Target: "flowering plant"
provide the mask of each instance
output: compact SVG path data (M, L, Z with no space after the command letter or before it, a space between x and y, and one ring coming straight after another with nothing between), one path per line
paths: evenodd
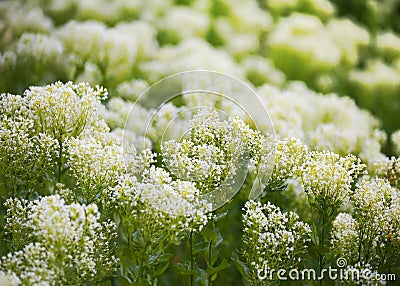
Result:
M283 283L294 285L339 285L343 284L394 285L400 277L400 152L399 98L400 82L400 30L397 1L289 0L171 0L105 1L15 0L0 2L0 285L277 285ZM332 277L323 274L333 269L361 275ZM284 282L281 270L288 271L290 280ZM317 276L290 276L296 271Z

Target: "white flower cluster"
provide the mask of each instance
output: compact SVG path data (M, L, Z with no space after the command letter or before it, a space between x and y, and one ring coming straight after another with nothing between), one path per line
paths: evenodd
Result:
M342 254L345 255L346 259L353 261L357 260L359 254L358 250L358 246L360 243L360 239L358 231L359 227L358 222L354 219L352 215L347 213L340 213L336 218L333 223L333 228L332 232L331 245L332 249L337 250Z
M275 188L279 189L286 186L289 180L298 178L301 174L301 167L307 157L308 152L307 147L298 140L291 137L289 137L282 140L277 139L275 144L274 157L274 167L271 178L269 182L269 188L273 189Z
M27 99L35 121L36 127L40 131L50 135L57 140L61 144L67 136L77 137L85 130L96 128L105 128L99 125L100 117L100 111L104 108L99 101L107 97L107 92L104 88L98 87L94 88L86 83L73 84L71 81L64 84L59 82L49 85L32 87L25 91L24 95Z
M340 64L354 66L357 62L358 58L359 48L365 46L369 43L369 33L349 20L332 20L325 26L320 19L311 15L294 13L285 18L281 18L274 28L269 36L267 44L271 53L271 57L280 68L285 71L289 78L296 79L301 79L316 85L318 78L314 77L315 73L322 74L331 70ZM296 70L300 66L303 68L301 74ZM343 30L350 35L343 38Z
M119 177L125 172L124 151L122 147L110 133L100 133L95 136L81 139L73 138L67 141L67 163L73 175L76 179L80 190L79 195L84 203L91 203L100 196L105 189L116 184Z
M15 192L19 186L26 190L33 188L36 181L42 176L47 173L51 173L55 163L59 147L58 142L44 131L38 130L35 126L34 116L29 108L29 104L26 98L18 95L4 94L0 94L0 155L2 159L0 163L0 177L3 184L0 188L4 187L7 194L11 196L17 195Z
M349 264L354 265L357 263L366 263L370 264L372 268L376 270L386 263L391 263L390 261L398 255L398 251L393 250L400 245L400 222L399 218L400 210L400 193L398 189L393 188L387 180L379 178L366 179L357 184L356 189L350 198L353 208L353 214L346 214L342 213L338 215L333 224L332 236L331 243L333 252L337 254L350 259Z
M53 27L53 23L51 19L46 15L40 7L36 7L30 3L24 5L23 3L15 1L7 1L2 3L0 11L1 19L0 25L5 27L4 35L6 35L1 42L2 45L7 44L7 42L17 38L25 32L35 32L46 33L50 31Z
M240 120L231 118L225 121L221 120L217 112L211 109L203 109L192 118L189 123L189 136L178 142L174 140L165 142L161 147L161 151L163 156L163 163L174 175L183 180L193 181L202 193L210 192L220 185L225 181L234 177L239 163L237 159L243 155L239 152L246 152L247 145L241 130Z
M0 281L1 285L8 286L16 286L21 285L21 281L15 274L15 273L10 272L10 271L6 273L0 270Z
M249 268L250 281L256 281L260 279L257 274L265 271L268 267L269 269L294 268L298 265L300 255L306 251L307 243L310 239L311 230L309 225L299 220L298 214L292 212L282 213L280 208L268 202L265 206L259 202L247 201L243 210L243 240L245 247L243 251L243 255Z
M134 25L122 24L116 27L108 29L103 23L91 21L79 22L71 21L56 32L57 38L61 41L68 52L77 55L85 64L85 70L77 79L82 80L96 82L103 79L109 82L119 82L128 79L135 63L138 50L138 46L135 34L136 28ZM107 70L103 71L103 66L107 66Z
M372 171L371 173L376 176L381 178L385 178L393 187L399 188L400 186L400 158L398 157L387 157L383 160L375 163L372 167Z
M94 280L99 281L113 272L116 260L112 253L114 246L113 241L115 237L115 224L109 221L100 222L100 214L95 204L86 206L75 203L69 205L58 195L52 195L33 202L10 199L5 203L8 209L6 231L13 237L20 237L22 233L29 234L25 239L25 245L1 258L1 267L3 271L11 271L16 274L23 284L46 285L55 285L52 283L59 283L65 285L75 285Z
M393 132L391 136L391 140L394 146L394 151L395 149L396 154L400 155L400 130L396 130L398 131Z
M199 191L192 182L177 180L174 182L167 172L160 168L151 167L144 172L142 181L138 181L137 177L129 176L122 177L117 185L111 189L110 200L115 205L125 224L131 226L128 230L127 236L131 232L140 232L140 234L148 245L156 244L161 241L165 247L172 243L180 240L187 231L197 231L201 230L210 218L211 205L205 201L201 199ZM151 247L146 250L135 250L138 251L149 251ZM152 247L161 247L156 245ZM152 253L148 258L152 255L157 253Z
M269 85L264 85L258 89L258 93L266 107L273 123L278 137L283 138L290 136L297 138L314 150L329 150L337 153L343 155L350 153L360 156L365 162L370 163L381 160L384 156L380 151L381 146L385 141L386 135L379 127L379 121L368 113L358 108L352 99L338 96L333 94L323 96L310 90L305 85L299 83L293 83L286 89L281 91Z
M334 208L339 208L351 192L352 184L357 175L364 172L365 165L355 156L350 154L345 157L342 157L332 152L326 151L314 151L309 153L304 163L301 167L301 179L304 189L312 203L316 202L315 206L321 208L320 211L324 211L325 206L328 204Z
M243 79L243 73L234 61L226 51L213 48L210 44L200 39L194 38L189 38L174 46L168 46L161 47L156 55L152 60L141 63L140 68L142 72L151 84L152 83L165 77L166 76L179 72L202 69L223 72Z

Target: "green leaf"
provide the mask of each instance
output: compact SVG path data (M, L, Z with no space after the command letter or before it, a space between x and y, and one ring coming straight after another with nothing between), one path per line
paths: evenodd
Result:
M189 261L184 261L186 262L176 264L175 266L182 275L186 275L187 276L192 275L194 274L194 270L191 270L191 266Z
M204 251L208 248L209 242L207 241L202 241L194 245L193 250L193 254L196 255Z
M224 216L225 218L228 212L228 210L226 210L219 214L217 214L213 217L213 221L216 222L217 222L224 218Z
M308 201L308 203L310 207L313 207L315 204L315 198L313 194L309 194L307 195Z
M318 230L316 225L314 221L312 224L312 229L311 238L312 242L316 245L319 245L320 241L318 234Z
M218 240L218 235L214 230L209 227L207 227L203 229L202 233L202 237L207 241L214 241L214 242Z
M242 277L245 277L249 271L249 270L246 264L240 260L238 253L238 251L234 251L231 258L232 261L241 274Z
M168 268L170 264L168 260L165 264L160 267L153 273L153 277L155 277L160 275L165 272Z
M307 256L306 259L303 260L305 268L309 269L313 269L318 273L320 270L320 266L318 261L314 258L310 256Z
M222 270L228 268L230 265L226 259L223 259L219 265L215 267L209 266L207 268L207 272L209 276L213 275L213 274L217 273Z

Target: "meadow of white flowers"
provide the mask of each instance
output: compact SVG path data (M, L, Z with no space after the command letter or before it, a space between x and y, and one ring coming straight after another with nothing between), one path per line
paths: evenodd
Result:
M396 285L400 280L400 9L399 0L84 0L0 0L0 285L281 285ZM314 270L318 278L297 276L293 273ZM334 277L322 274L333 267L341 275ZM276 275L282 269L290 276Z

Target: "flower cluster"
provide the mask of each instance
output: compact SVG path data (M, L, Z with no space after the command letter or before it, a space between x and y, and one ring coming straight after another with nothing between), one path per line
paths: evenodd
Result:
M158 275L159 269L165 269L165 264L168 268L168 256L164 255L167 248L183 239L188 232L198 232L206 225L210 218L211 205L199 197L199 190L190 182L177 180L173 181L167 172L160 168L151 167L147 164L148 169L144 171L140 180L134 176L128 175L121 177L117 185L111 189L110 202L115 208L114 215L117 225L120 243L116 254L120 257L123 275L136 283L149 283L147 279L153 279Z
M342 157L332 152L326 151L315 151L309 153L304 163L301 168L301 180L304 186L305 191L308 195L310 204L314 204L322 213L327 204L332 208L331 212L340 207L351 192L352 183L357 176L364 171L365 165L361 163L360 159L351 154L344 157Z
M1 285L8 286L17 286L21 284L21 280L15 275L15 273L10 272L10 271L6 273L0 270L0 281Z
M87 204L92 203L101 196L104 190L116 184L117 180L125 172L124 155L124 149L117 143L115 138L109 133L100 133L95 136L81 139L76 138L72 138L67 141L67 148L66 152L67 162L73 176L76 180L79 190L76 190L77 197L83 202Z
M58 140L60 144L64 141L67 136L76 137L85 130L98 126L100 111L103 107L99 101L107 97L107 92L104 88L98 87L94 88L86 83L73 84L71 81L64 84L59 82L50 85L33 87L25 91L24 95L27 99L29 103L29 107L33 114L32 115L35 120L36 128Z
M377 162L372 166L372 172L370 172L378 177L386 179L393 187L399 188L400 186L400 158L398 157L386 157L385 159Z
M285 138L289 136L293 136L308 146L313 150L329 150L337 153L341 155L346 155L352 153L358 156L365 162L370 163L381 160L385 157L381 152L381 145L386 141L386 134L379 127L379 121L364 110L360 110L352 99L331 94L322 96L319 94L310 90L303 84L298 82L290 84L285 90L280 90L269 85L265 85L259 88L258 92L273 122L278 137Z
M247 279L254 285L262 285L258 274L263 273L268 269L287 269L296 267L300 261L300 256L306 251L307 243L310 239L311 230L309 225L299 220L298 214L292 212L286 213L282 213L280 208L268 202L265 206L258 202L248 201L243 210L243 241L245 247L242 254L249 269L247 275Z
M274 165L273 163L274 168L268 186L273 190L274 188L278 189L286 188L289 179L297 179L300 175L302 165L307 157L308 151L306 146L302 144L299 140L292 137L289 137L282 140L277 139L275 144Z
M8 208L6 230L12 239L17 239L21 247L1 258L1 267L3 271L11 271L25 284L49 285L49 283L58 283L66 285L75 285L90 281L99 281L111 274L114 269L116 260L112 253L115 246L113 241L115 237L115 224L110 221L100 222L100 215L96 205L67 204L59 195L52 195L32 202L10 199L5 203ZM25 238L23 246L21 233L29 234Z
M3 183L0 187L6 194L6 196L16 196L18 191L20 195L24 195L33 189L35 184L47 173L52 173L56 162L56 158L58 154L59 146L56 140L43 132L35 128L35 122L28 103L26 99L18 95L4 94L0 94L0 119L1 123L0 128L0 154L2 159L0 163L0 177Z
M119 0L31 0L0 1L0 91L0 134L0 226L5 226L0 235L0 285L110 284L156 285L169 264L184 260L183 245L174 246L188 236L190 264L180 263L178 268L196 284L236 284L239 273L218 274L230 264L225 260L234 248L243 249L245 277L253 284L264 284L256 273L266 267L303 267L310 263L326 269L339 256L348 258L350 269L368 268L374 271L399 271L400 159L392 156L400 153L399 97L400 83L400 43L397 1L359 0ZM146 88L169 75L195 69L226 73L235 77L243 89L226 80L181 74L172 88L176 96L168 102L161 102L171 90ZM265 205L252 201L246 202L243 219L244 227L243 241L236 240L233 233L240 228L240 211L244 200L260 196ZM220 197L230 202L227 214L214 202ZM247 90L259 94L257 102L247 98ZM170 267L163 281L177 276ZM230 191L242 188L242 195L234 198ZM252 112L255 105L268 112ZM355 181L365 168L369 173ZM138 100L145 90L149 98ZM113 271L117 256L119 271Z
M399 248L400 242L400 223L399 219L400 207L400 196L399 191L391 186L387 180L379 178L373 179L366 179L359 183L355 191L351 196L351 201L354 210L352 214L339 214L335 220L331 238L332 250L335 254L344 257L348 257L350 266L359 263L368 263L374 270L389 269L400 256Z
M163 162L166 166L174 175L183 180L193 181L196 185L203 193L212 191L226 180L231 179L235 176L237 166L239 162L235 161L242 155L236 151L245 152L246 148L245 142L240 137L239 130L232 121L222 121L219 117L217 111L205 109L196 114L189 124L190 132L187 139L185 138L179 142L173 141L167 141L161 146L163 158Z
M359 226L357 222L351 214L345 213L340 213L336 218L333 223L332 237L331 242L332 249L336 249L348 259L354 261L358 259L359 252L358 251L359 239L358 232Z

